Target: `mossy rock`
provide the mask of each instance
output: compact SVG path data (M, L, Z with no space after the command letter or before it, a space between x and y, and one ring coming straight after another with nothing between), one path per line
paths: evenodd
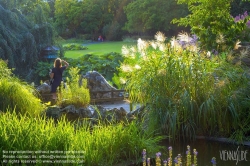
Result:
M50 106L52 107L48 107L46 111L46 117L55 119L55 120L59 119L61 115L61 111L59 107L55 106Z

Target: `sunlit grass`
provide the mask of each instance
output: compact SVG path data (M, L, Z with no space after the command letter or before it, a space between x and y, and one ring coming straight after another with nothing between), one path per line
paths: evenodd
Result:
M34 151L42 150L43 151L84 151L83 157L84 155L85 164L90 166L95 165L113 165L125 160L139 160L142 149L145 148L150 149L149 153L160 150L159 146L157 145L163 137L153 137L153 135L149 133L144 133L139 124L135 122L129 123L125 122L117 124L113 124L107 125L100 123L93 127L87 119L74 123L69 123L63 117L56 123L51 119L46 119L42 117L36 118L29 118L25 116L18 117L15 113L6 112L8 113L0 113L0 140L1 148L0 155L2 156L3 150Z

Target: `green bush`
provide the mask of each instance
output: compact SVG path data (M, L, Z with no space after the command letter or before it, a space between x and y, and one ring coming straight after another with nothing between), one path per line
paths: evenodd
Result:
M249 79L247 79L246 74L242 66L235 66L227 62L227 59L220 56L212 57L208 57L198 52L194 45L186 46L185 49L176 44L174 39L170 43L165 44L165 36L160 33L156 37L156 41L144 42L146 41L138 41L138 48L130 49L125 56L126 58L124 62L121 66L122 73L127 76L126 81L126 88L129 92L130 98L133 102L138 102L143 104L147 104L151 107L150 116L150 126L154 128L160 128L162 132L170 136L174 139L183 137L193 138L196 134L203 135L224 136L229 137L232 132L239 130L239 126L246 122L246 117L241 115L248 114L250 106L249 94L250 90L248 86Z
M63 45L63 49L66 51L71 50L84 50L89 49L87 47L80 45L82 44L73 43L69 43L71 44L67 44Z
M245 41L243 35L247 35L248 38L248 33L249 29L246 24L250 17L248 16L240 21L236 21L230 14L231 0L214 0L206 1L202 0L194 1L178 0L178 4L185 4L189 7L190 14L183 18L177 19L177 18L173 20L174 23L178 23L178 25L186 26L190 26L192 33L197 35L199 37L202 49L210 50L215 49L218 51L224 51L229 48L232 49L237 40ZM203 12L200 12L202 8Z
M155 137L150 133L143 133L141 126L135 122L129 123L121 123L113 125L104 125L100 123L91 129L89 121L85 120L81 121L81 127L79 124L68 122L63 118L56 123L51 119L47 119L39 117L35 119L24 116L19 117L15 114L8 113L0 114L0 140L1 148L0 155L3 156L3 151L15 150L24 151L78 151L85 152L80 155L85 160L84 165L89 166L98 165L107 166L114 165L123 161L140 160L140 155L143 148L147 148L150 154L160 150L159 141L164 137ZM72 155L71 153L65 154L56 154L59 156ZM74 160L74 158L66 158L68 159L62 158L62 160ZM82 160L82 158L76 156L76 159ZM48 156L48 153L44 154Z
M39 61L35 67L35 72L40 79L43 80L49 80L50 76L49 78L49 72L53 67L53 63L44 62L40 61L40 63Z
M79 71L80 70L76 67L71 67L69 70L70 79L68 76L67 79L66 87L62 87L65 85L62 85L58 100L57 99L57 104L61 106L70 105L72 104L73 105L77 107L84 107L88 105L90 101L90 96L89 91L87 88L87 83L86 79L82 81L82 85L80 87L79 82L80 76L78 75Z

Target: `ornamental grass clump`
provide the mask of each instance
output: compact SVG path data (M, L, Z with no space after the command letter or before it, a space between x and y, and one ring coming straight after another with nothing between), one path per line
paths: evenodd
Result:
M23 115L26 114L30 116L38 116L42 113L44 109L44 105L43 105L38 97L38 93L33 86L30 85L13 76L11 70L7 68L7 63L0 59L0 107L0 111L5 112L6 112L7 109L11 110L15 110L15 112Z
M250 106L249 97L250 89L248 85L249 79L243 66L233 64L229 62L226 54L218 55L209 55L200 50L197 42L193 42L198 39L194 36L189 36L185 33L180 34L177 39L173 38L170 42L166 42L164 34L160 33L156 34L154 41L148 41L138 40L138 46L129 48L123 47L123 52L125 59L120 69L126 86L125 88L129 93L129 98L132 102L144 104L150 106L149 117L150 115L148 128L159 129L163 133L170 136L169 139L175 140L183 138L193 139L197 135L208 135L229 137L233 133L237 131L241 131L240 126L243 126L242 122L246 122L249 114L247 110ZM243 133L241 138L246 137L247 132ZM244 131L250 131L246 127Z
M31 116L38 116L43 112L44 108L44 107L41 102L41 100L37 97L38 95L34 88L34 87L31 86L17 79L10 79L12 80L4 79L0 79L0 111L6 112L7 109L14 110L18 113L23 114L28 114Z
M76 66L76 68L72 67L69 71L70 79L68 76L66 83L61 85L61 89L59 94L58 97L57 103L60 107L61 106L73 105L78 108L80 107L84 107L88 105L90 101L90 98L89 89L87 89L87 80L85 79L84 78L81 85L79 84L80 76L79 74L78 76L79 70Z

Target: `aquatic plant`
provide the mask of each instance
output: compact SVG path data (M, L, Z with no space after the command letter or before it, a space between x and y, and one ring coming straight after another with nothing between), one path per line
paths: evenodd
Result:
M190 166L197 166L197 157L198 153L195 148L194 150L193 148L193 165L192 162L191 155L190 151L191 151L189 144L187 147L186 156L186 161L184 162L182 162L180 153L178 156L174 158L173 163L172 160L172 149L171 145L168 149L169 149L169 156L168 160L163 160L163 161L162 163L161 156L161 152L157 152L156 154L155 161L155 165L157 166L161 166L162 164L163 163L163 166L172 166L172 162L174 165L175 166L185 166L183 165ZM216 160L214 156L211 161L211 162L213 165L214 166L216 165ZM144 157L146 149L143 149L142 155L144 159ZM148 166L150 166L150 162L148 162Z
M212 166L216 166L216 158L214 156L211 161L211 163L214 165Z
M142 158L143 166L146 166L147 161L146 158L146 149L143 149L142 155L143 157Z
M197 157L198 153L195 148L194 150L193 148L193 166L197 166Z
M190 165L191 165L191 157L190 146L188 144L186 154L187 166Z
M156 166L161 166L161 161L160 156L161 158L161 153L159 152L157 153L156 154Z

